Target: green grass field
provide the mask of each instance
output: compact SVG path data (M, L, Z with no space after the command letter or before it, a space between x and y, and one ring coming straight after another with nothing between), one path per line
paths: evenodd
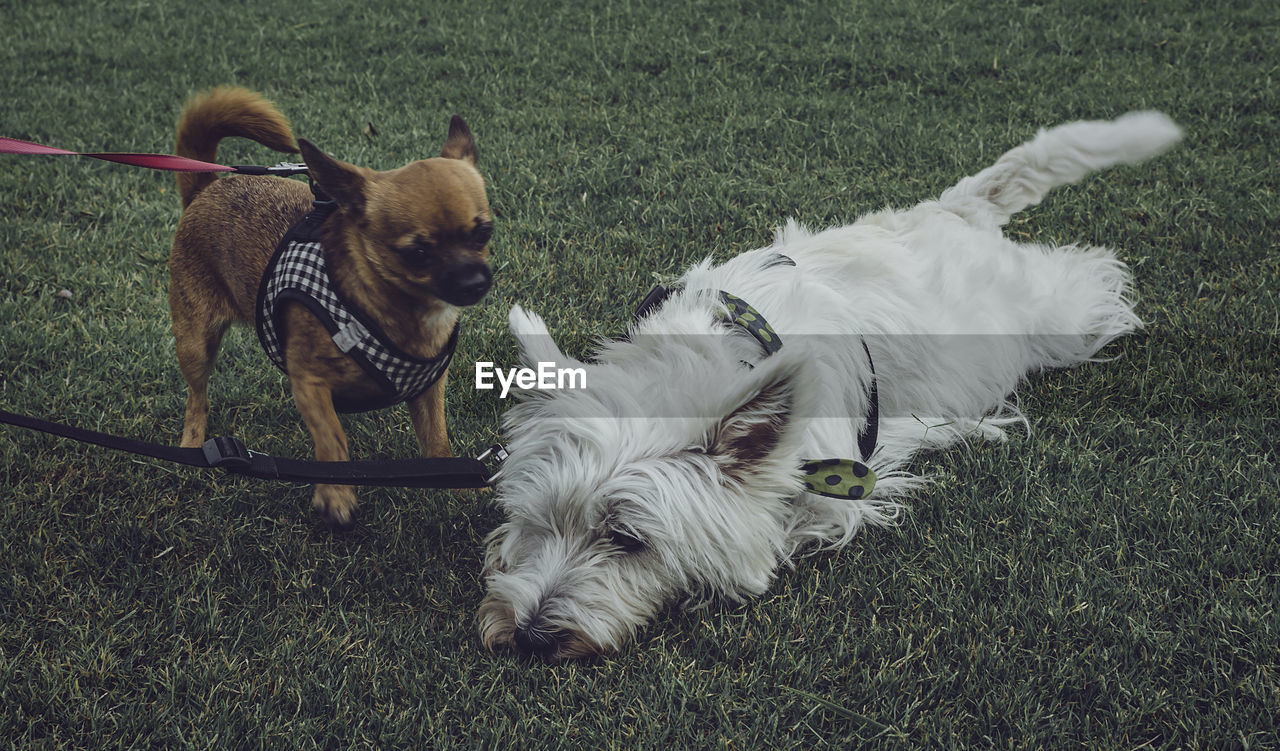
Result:
M812 2L371 3L348 0L99 3L0 2L0 134L72 149L168 152L179 108L193 91L230 82L264 91L290 116L296 132L345 160L385 170L437 152L453 112L475 131L497 221L494 291L466 316L448 401L455 452L470 454L495 441L503 402L471 387L473 361L514 362L505 313L516 302L542 313L573 354L620 330L655 276L674 276L692 261L762 246L789 216L820 227L932 196L1047 125L1150 107L1167 111L1188 130L1183 146L1152 164L1107 172L1057 192L1008 227L1017 238L1114 245L1135 271L1146 330L1110 347L1115 360L1035 377L1020 393L1033 433L926 456L917 468L937 478L895 529L867 531L845 550L798 559L759 600L665 613L619 656L557 667L483 652L475 630L483 539L501 520L488 494L367 489L355 531L334 536L309 508L310 489L203 474L0 426L0 747L279 748L1274 748L1280 745L1280 470L1277 458L1280 315L1280 8L1268 1ZM185 393L168 329L166 254L180 210L171 176L78 158L0 157L0 407L132 437L177 442ZM311 444L282 379L244 329L227 337L212 387L212 432L238 435L260 451L307 457ZM345 420L359 457L410 457L417 451L404 408ZM273 163L279 156L248 143L227 143L222 163Z

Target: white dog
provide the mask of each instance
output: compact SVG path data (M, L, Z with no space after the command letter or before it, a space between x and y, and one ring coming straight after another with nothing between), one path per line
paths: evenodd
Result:
M498 500L508 519L487 541L487 595L477 616L483 644L556 660L615 651L665 605L677 599L698 602L715 595L737 600L766 591L778 566L805 545L843 546L863 524L888 524L897 517L901 497L926 481L903 470L916 452L972 436L998 440L1022 416L1007 400L1029 372L1087 361L1112 339L1142 325L1132 309L1129 271L1108 249L1017 244L1001 235L1002 224L1057 186L1074 182L1094 169L1151 158L1179 141L1181 130L1163 114L1139 111L1112 121L1077 122L1042 132L983 171L911 210L876 212L851 225L813 234L791 222L771 246L745 253L718 267L706 261L690 269L666 297L646 307L623 340L604 344L591 363L579 363L561 353L539 317L514 307L509 321L527 367L551 361L585 369L586 389L527 392L506 417L509 456L498 474Z

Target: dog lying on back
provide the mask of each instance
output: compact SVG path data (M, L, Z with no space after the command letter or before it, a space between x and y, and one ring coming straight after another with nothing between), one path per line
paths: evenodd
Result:
M907 211L881 210L849 226L813 233L790 223L769 247L745 253L721 265L699 264L663 299L647 306L624 339L604 345L589 363L577 363L560 352L540 318L517 307L508 316L525 365L567 363L585 369L587 389L530 392L506 416L509 455L497 477L498 500L508 519L489 537L486 558L487 593L477 618L485 646L560 659L613 652L670 602L719 596L735 600L765 592L778 565L806 545L841 546L862 526L894 521L904 495L926 483L905 470L915 453L969 437L1003 439L1003 428L1023 418L1007 400L1027 373L1086 362L1111 340L1142 325L1132 309L1129 271L1108 249L1018 244L1002 236L1001 226L1056 186L1075 182L1094 169L1154 157L1180 139L1179 127L1160 113L1134 113L1110 122L1077 122L1043 132L942 194Z
M321 200L301 182L269 176L240 176L218 179L209 173L179 174L177 179L183 210L170 255L170 304L179 365L189 387L181 446L199 446L204 441L208 412L207 383L223 333L233 321L255 326L272 359L287 372L294 399L313 438L318 461L347 461L349 452L337 411L357 411L407 401L423 455L450 456L444 409L445 372L455 343L460 307L475 304L488 292L492 277L486 261L492 221L472 135L461 117L453 117L440 157L418 161L392 171L377 172L333 159L305 140L295 140L284 116L261 96L242 88L219 87L191 101L178 123L176 154L214 162L219 141L228 135L249 138L280 152L301 152ZM349 526L357 501L351 486L317 485L313 503L335 526Z

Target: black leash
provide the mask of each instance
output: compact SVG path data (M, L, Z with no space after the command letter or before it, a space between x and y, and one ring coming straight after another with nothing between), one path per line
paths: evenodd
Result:
M217 437L209 439L199 448L183 448L146 442L75 427L0 410L0 423L5 423L104 447L199 468L216 468L241 476L274 481L372 486L429 488L475 488L489 486L492 475L483 460L491 458L501 462L506 452L496 445L474 459L456 457L391 460L360 460L340 462L311 461L277 457L250 450L235 437Z
M231 166L231 170L238 174L254 176L270 175L279 176L293 176L306 174L310 171L306 164L282 162L273 166L235 165Z

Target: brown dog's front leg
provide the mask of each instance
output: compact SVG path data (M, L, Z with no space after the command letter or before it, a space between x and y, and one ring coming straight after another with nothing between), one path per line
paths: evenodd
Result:
M410 413L414 429L424 457L452 457L446 425L444 403L444 393L446 376L442 375L432 386L409 402Z
M315 448L315 456L318 461L348 461L349 457L346 437L333 405L332 392L322 381L304 376L290 377L295 402L312 436ZM355 489L350 485L316 485L313 497L313 504L335 527L348 528L353 524L353 514L357 504Z

